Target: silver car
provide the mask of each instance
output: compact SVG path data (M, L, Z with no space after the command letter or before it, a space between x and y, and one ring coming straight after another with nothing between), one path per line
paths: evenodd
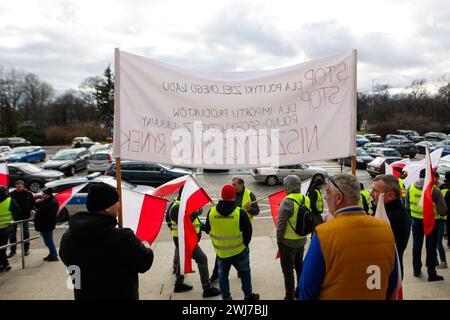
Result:
M109 149L108 150L104 150L96 152L90 156L90 158L87 166L87 170L89 174L95 172L100 172L104 173L106 171L113 161L113 151Z
M60 212L57 218L58 221L66 221L71 216L78 212L87 211L86 206L87 195L91 186L97 183L106 183L116 188L117 183L115 178L110 176L103 176L98 173L95 173L90 175L81 177L74 177L50 182L45 184L45 188L52 187L54 194L55 194L80 185L86 183L88 183L83 189L78 192ZM135 185L122 180L122 188L126 188L132 190L148 194L152 192L155 188L141 185ZM41 192L36 194L36 198L41 196Z
M296 165L284 166L277 168L269 167L255 168L251 170L253 176L256 181L260 181L270 186L273 186L277 184L282 182L285 177L289 175L296 175L302 179L302 181L307 179L320 177L324 180L329 176L325 169L318 167L311 166L304 164L298 164Z

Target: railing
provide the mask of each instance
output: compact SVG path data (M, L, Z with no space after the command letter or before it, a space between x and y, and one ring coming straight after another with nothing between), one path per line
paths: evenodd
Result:
M8 244L0 247L0 250L10 248L8 247L16 246L20 243L21 249L22 269L26 268L25 267L25 255L24 244L33 240L40 238L39 236L34 237L24 240L24 234L23 223L26 222L33 221L33 218L29 218L31 219L27 219L15 221L11 224L9 225L18 224L19 224L20 228L20 241L13 243Z

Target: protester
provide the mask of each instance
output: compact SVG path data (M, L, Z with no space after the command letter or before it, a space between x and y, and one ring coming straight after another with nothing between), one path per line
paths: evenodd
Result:
M403 262L403 258L404 252L407 246L411 230L411 219L403 205L400 199L401 195L401 190L397 178L393 175L378 175L374 180L372 184L372 189L371 196L373 200L373 212L376 212L376 207L378 203L380 194L384 192L384 204L387 215L395 238L395 242L399 258L401 273L403 278L404 267Z
M257 216L259 214L260 210L256 197L253 192L249 189L245 187L244 180L238 177L232 178L232 186L234 187L236 194L235 202L236 206L244 210L247 214L249 218L252 225L254 221L254 216ZM218 280L218 261L216 256L215 265L210 279L211 283L213 283ZM237 277L240 277L239 272Z
M56 226L56 219L59 208L58 200L54 197L52 188L46 188L43 192L42 199L38 199L37 204L37 210L34 219L35 230L40 232L45 244L49 250L49 255L42 260L46 261L51 262L59 261L58 255L53 239L53 231Z
M325 183L320 175L318 178L313 178L309 187L306 195L310 201L311 210L315 219L314 223L316 226L324 222L324 221L321 215L323 212L324 207L323 204L323 198L321 193L321 189Z
M246 212L235 205L236 195L235 190L232 185L225 185L222 189L221 195L223 199L218 202L217 206L212 207L208 213L206 221L205 230L210 235L213 246L217 256L218 263L219 283L223 300L228 300L232 299L229 287L229 281L228 277L231 266L234 266L239 273L245 298L245 300L259 300L259 294L253 293L252 289L249 250L248 247L251 240L252 230L252 226L249 218Z
M176 279L174 292L182 292L192 290L193 286L184 283L184 275L180 275L179 245L179 237L177 224L180 205L180 200L174 203L170 210L170 216L172 228L172 234L174 243L176 247L176 253L175 260L177 265L176 270ZM208 262L207 257L197 243L192 253L192 259L194 259L197 264L203 289L203 297L206 298L220 295L220 290L212 286L209 279ZM198 218L202 211L201 209L191 214L191 220L198 236L198 242L201 238L201 233L204 228L199 218ZM180 199L182 190L180 190L178 199Z
M10 193L11 198L13 198L19 207L21 213L16 220L23 220L30 219L31 215L36 213L35 199L32 193L25 188L23 180L18 180L15 184L15 190ZM11 233L9 239L11 244L17 242L17 224L13 224L11 227ZM24 240L29 239L29 222L24 222L20 225L23 227ZM24 242L24 251L25 256L29 255L30 242ZM16 253L16 246L12 246L10 249L9 258L14 256Z
M366 190L365 189L363 183L360 183L360 195L359 206L363 208L366 213L367 214L371 214L373 213L370 207L371 202L370 199L370 193Z
M448 268L445 250L443 244L443 240L445 229L445 224L447 219L447 215L441 215L440 214L439 219L434 220L437 225L437 250L440 261L440 264L437 258L436 260L436 264L440 269L444 269ZM435 172L434 171L434 176L436 189L440 188L439 187L439 173Z
M325 198L330 212L335 216L335 218L317 227L305 259L300 284L301 299L307 300L314 299L354 300L373 299L388 299L394 290L398 277L398 269L395 250L395 241L391 228L387 222L367 215L365 211L359 206L360 194L360 186L357 178L349 174L341 173L329 178L326 188ZM368 285L370 274L369 266L377 266L378 284L380 289L374 290Z
M426 171L422 169L419 175L419 180L409 186L406 196L406 208L411 216L412 220L413 248L413 273L415 277L420 277L422 264L421 259L424 235L423 218L423 207L419 205L419 203L422 193ZM431 233L427 236L425 236L426 242L426 263L428 275L428 281L441 281L445 279L441 276L437 275L435 265L437 258L437 252L438 228L436 223ZM447 208L443 196L438 188L433 188L432 195L432 199L435 210L435 222L440 219L440 216L446 214Z
M405 206L406 196L406 187L404 182L408 175L407 171L401 171L400 174L400 178L398 179L399 185L401 189L401 200L403 205Z
M64 234L61 240L60 253L61 259L67 267L74 266L79 267L80 277L81 282L78 288L74 285L74 296L76 300L108 299L112 300L123 299L139 300L139 286L138 273L143 273L149 270L153 262L153 253L147 242L141 242L130 228L116 228L119 202L119 196L114 188L106 184L93 184L88 194L86 205L88 212L80 212L69 219L69 228Z
M445 222L447 234L447 245L449 249L450 247L450 219L448 219L448 215L450 214L450 191L449 193L450 185L450 171L449 171L445 173L445 178L444 182L441 186L441 192L444 198L447 208Z
M11 231L11 226L13 223L15 218L21 214L20 209L14 200L8 194L8 190L6 186L0 186L0 247L6 245L8 241ZM11 267L8 260L6 253L6 249L0 249L0 272L5 272L11 270Z
M276 238L280 254L280 262L284 278L285 288L285 300L293 300L296 295L298 298L298 288L294 288L299 281L302 271L304 248L307 239L306 236L301 236L296 233L294 229L296 225L300 205L304 205L309 209L311 208L309 198L301 194L301 180L298 176L290 175L283 179L283 185L287 195L285 199L281 202L278 217ZM296 273L296 277L294 281L294 269Z

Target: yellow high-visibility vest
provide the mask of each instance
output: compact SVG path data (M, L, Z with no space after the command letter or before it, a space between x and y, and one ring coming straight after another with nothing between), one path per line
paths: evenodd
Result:
M210 236L215 252L219 258L223 259L235 256L245 250L242 232L240 230L240 208L236 207L234 211L230 215L224 216L217 211L216 207L212 207L209 214L209 221L211 229L210 232Z
M251 203L251 199L250 195L252 191L246 188L245 187L244 191L241 204L237 207L239 207L244 210L247 214L249 218L251 223L255 222L254 221L254 219L252 215L248 213L246 209L245 210L245 206L247 203Z
M294 200L293 202L294 208L294 212L290 218L289 218L284 236L285 239L296 240L298 240L307 237L305 236L301 236L297 234L293 228L295 228L297 221L298 214L299 208L299 204L304 204L309 210L310 208L310 202L309 197L305 196L304 196L300 193L292 193L288 195L287 194L286 198Z
M0 229L6 228L7 227L12 223L14 222L13 215L12 217L12 213L10 210L10 206L12 199L11 197L7 197L5 200L0 203Z
M411 217L418 219L422 219L423 221L423 207L419 206L419 202L421 197L422 191L414 186L414 184L411 184L409 191L409 206L411 214ZM437 213L436 209L436 205L437 204L433 203L433 207L435 215L435 219L440 219L440 215L438 214ZM434 186L433 189L434 191Z
M177 222L173 220L170 212L171 222L171 233L173 237L179 237L178 228ZM196 218L193 222L194 227L197 234L200 233L201 229L201 222L197 216ZM177 204L179 207L180 201L178 200L176 201L175 201L173 206L171 208L171 212L174 206L175 207Z

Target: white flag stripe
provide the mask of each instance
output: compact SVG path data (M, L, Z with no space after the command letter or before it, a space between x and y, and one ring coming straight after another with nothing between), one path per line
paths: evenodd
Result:
M136 233L139 222L140 215L145 195L144 193L137 192L124 188L122 190L122 213L123 227L127 227L131 229Z
M407 189L410 185L418 180L421 169L425 168L426 160L425 158L419 161L410 162L405 166L403 170L408 172L408 176L404 179L404 184ZM444 148L440 148L430 153L430 156L433 168L437 168Z
M187 202L190 196L198 190L201 189L200 188L194 179L190 175L184 185L184 187L180 199L180 204L177 223L178 227L179 238L179 256L180 270L180 274L185 274L185 244L184 219L186 207Z
M432 178L431 164L432 162L430 155L428 146L426 146L426 150L425 163L426 174L424 180L421 196L418 204L420 207L424 207L423 206L425 191L430 182Z

